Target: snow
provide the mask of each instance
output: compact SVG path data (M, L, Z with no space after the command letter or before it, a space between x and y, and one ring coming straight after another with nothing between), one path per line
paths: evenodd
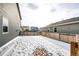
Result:
M33 50L34 52L35 48L39 47L42 48L42 47L46 49L48 51L48 55L57 56L69 56L70 55L69 50L70 50L69 46L70 48L70 44L55 40L56 39L52 39L42 36L19 36L17 37L11 41L0 48L0 55L5 56L34 56L33 54ZM7 48L4 50L4 49L6 46ZM4 53L4 51L5 51L5 52Z

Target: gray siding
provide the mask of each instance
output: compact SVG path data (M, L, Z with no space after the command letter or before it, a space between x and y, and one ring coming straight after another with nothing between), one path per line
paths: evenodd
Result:
M3 3L5 4L0 4L0 8L1 6L0 11L0 46L2 46L3 45L17 36L19 32L17 31L20 27L20 20L18 11L17 7L15 3L12 4L8 3L10 4L7 3ZM9 23L9 33L7 34L2 34L2 16L4 16L8 19Z
M54 32L55 28L56 28L58 33L68 33L75 34L79 34L79 23L73 23L75 24L70 24L66 25L56 26L46 27L40 30L44 30L42 31L47 30L47 32L49 27L51 29L48 31L53 32Z
M68 25L58 26L57 28L57 32L68 33L78 33L79 35L79 23L75 24Z

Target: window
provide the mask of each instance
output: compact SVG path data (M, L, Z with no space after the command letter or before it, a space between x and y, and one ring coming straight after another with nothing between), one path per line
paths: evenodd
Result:
M2 23L2 34L7 34L9 30L9 28L8 19L4 17L3 16Z
M3 26L3 32L8 32L8 27L7 26Z
M57 32L57 28L54 28L54 32Z

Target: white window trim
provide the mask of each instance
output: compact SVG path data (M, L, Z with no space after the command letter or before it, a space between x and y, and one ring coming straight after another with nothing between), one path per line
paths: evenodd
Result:
M9 33L9 24L8 24L8 32L3 32L3 26L5 26L3 25L3 17L6 18L5 16L2 16L2 34L8 34ZM7 19L8 20L8 19ZM9 22L9 21L8 21Z

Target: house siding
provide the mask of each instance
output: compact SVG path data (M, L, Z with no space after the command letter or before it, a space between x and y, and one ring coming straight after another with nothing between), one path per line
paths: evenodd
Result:
M19 30L20 26L20 19L17 7L16 3L2 3L4 4L0 4L0 46L4 45L6 43L16 37L19 33L20 32L16 30ZM5 34L2 34L2 18L3 16L7 18L9 22L9 33Z
M60 26L57 27L57 32L66 33L68 33L79 34L79 23L75 23L77 24L64 25Z

